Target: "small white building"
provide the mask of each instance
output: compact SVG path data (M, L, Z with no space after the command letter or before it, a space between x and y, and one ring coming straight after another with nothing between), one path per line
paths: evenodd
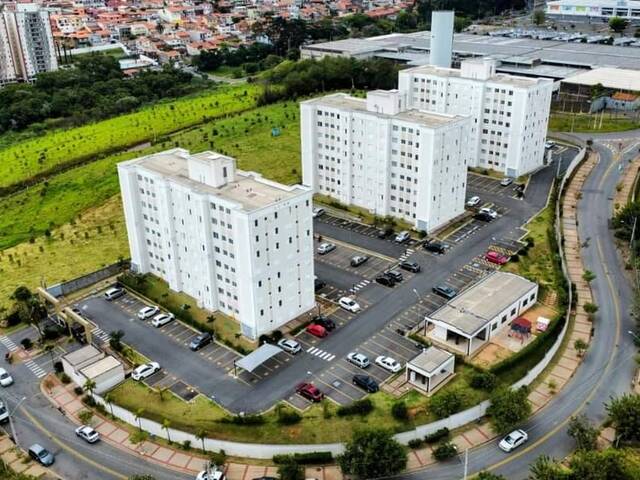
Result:
M83 387L88 380L92 380L96 386L94 392L98 394L102 393L112 388L124 380L124 367L120 361L111 355L107 355L92 345L88 345L66 355L61 358L63 370L72 380L78 386Z
M454 375L455 365L455 356L449 352L432 346L426 349L421 353L406 364L406 380L412 385L418 389L429 395L444 384Z
M426 317L427 337L448 349L467 356L473 355L503 328L536 303L539 285L520 276L511 273L496 271L481 280Z

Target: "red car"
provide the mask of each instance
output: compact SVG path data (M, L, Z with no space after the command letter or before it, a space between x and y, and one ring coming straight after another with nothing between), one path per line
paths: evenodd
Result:
M320 402L324 398L324 394L316 387L311 383L300 383L296 388L296 392L305 398L313 402Z
M506 264L509 260L509 257L505 255L495 251L488 251L485 255L485 259L490 262L498 265L502 265Z
M311 324L307 326L306 331L311 334L317 337L322 338L328 335L327 330L327 329L321 325L317 324Z

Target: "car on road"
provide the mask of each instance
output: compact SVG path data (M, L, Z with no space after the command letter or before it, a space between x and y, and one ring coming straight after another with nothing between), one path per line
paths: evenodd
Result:
M320 402L324 398L324 394L315 386L311 383L306 382L299 384L296 388L296 393L313 402Z
M423 248L426 250L434 253L443 254L445 253L446 249L445 245L443 243L433 239L429 240L426 240L423 244Z
M55 462L55 458L53 454L39 444L34 444L28 449L28 453L31 458L42 465L46 467L51 466Z
M351 311L349 312L355 313L359 312L361 309L360 305L354 300L349 297L341 297L338 302L339 306L346 310Z
M84 440L88 443L92 444L97 442L100 438L99 433L89 426L85 425L81 425L81 426L75 429L76 435Z
M407 242L410 238L410 233L407 231L400 231L396 236L394 240L397 243L403 243Z
M353 384L363 389L369 393L374 393L378 391L379 387L376 381L367 375L357 374L354 375L352 380Z
M499 252L490 250L486 253L484 258L489 262L495 264L499 265L503 265L507 263L511 258Z
M191 341L189 347L192 351L196 351L211 343L213 341L213 337L209 332L205 332L200 334Z
M278 346L285 351L293 355L299 353L302 349L299 343L293 339L281 338L277 343Z
M158 328L167 324L171 322L175 319L175 316L171 313L162 313L158 315L157 315L152 319L151 323L154 327Z
M403 279L403 277L402 273L396 270L390 270L385 272L385 276L386 275L393 279L396 283L400 283Z
M159 371L161 367L160 367L159 363L155 362L151 362L146 364L141 365L134 369L131 376L133 380L139 381L149 377Z
M370 364L368 357L361 353L355 352L350 352L347 356L347 361L362 369L367 368Z
M433 293L434 293L449 300L453 299L457 294L457 291L451 287L450 287L446 285L437 285L432 288Z
M196 480L226 480L226 477L222 471L215 471L209 472L206 470L202 470L204 471L199 472L197 476L196 475Z
M479 196L472 196L467 200L466 205L468 207L475 207L480 204L481 200Z
M118 287L113 287L105 291L104 296L107 301L110 301L118 298L124 295L126 291L122 288Z
M0 369L0 384L2 387L6 387L11 385L15 382L14 381L12 377L5 369L1 368Z
M139 310L137 315L139 319L144 320L145 320L152 317L157 314L160 311L159 307L155 306L146 306Z
M513 178L508 177L504 177L500 182L500 185L504 187L511 185L513 182Z
M545 144L545 148L547 149L549 149L553 148L556 144L556 142L552 141L546 141Z
M485 222L491 222L494 218L490 215L484 212L478 212L478 213L474 215L474 219L476 219Z
M313 324L309 324L306 328L306 331L312 335L317 337L319 338L323 338L327 336L328 334L327 329L320 325L312 323Z
M402 369L402 365L397 361L391 357L387 356L379 356L375 359L375 363L384 369L389 371L393 373L397 373Z
M325 281L321 280L316 278L314 281L314 291L317 292L323 288L327 285Z
M488 215L492 217L494 219L498 217L498 212L495 210L491 208L487 207L484 207L479 210L479 213L483 213Z
M378 275L375 279L376 282L384 286L390 287L394 287L396 283L394 279L385 273Z
M324 242L319 245L317 249L317 253L320 255L324 255L336 249L336 245L332 243L326 242Z
M421 272L421 268L419 264L415 262L405 261L404 261L399 264L399 266L401 269L415 273Z
M335 322L331 319L322 315L317 315L313 317L312 322L319 325L323 326L326 330L330 331L335 330L336 326Z
M357 255L353 257L352 257L350 261L351 268L352 267L357 267L363 264L369 260L369 257L364 255Z
M5 404L1 401L0 402L0 423L3 423L8 422L9 418L9 413Z
M394 235L394 232L392 228L386 228L382 229L378 229L376 233L377 238L381 239L385 239L389 238Z
M518 429L513 431L506 436L501 440L499 444L499 448L508 453L525 443L528 439L528 435L523 429Z
M313 218L317 218L325 214L325 209L321 208L313 208L312 213Z

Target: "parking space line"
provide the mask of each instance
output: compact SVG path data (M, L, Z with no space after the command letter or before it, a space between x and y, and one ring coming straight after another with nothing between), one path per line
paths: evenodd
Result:
M316 381L323 384L331 390L331 391L336 393L342 396L347 398L350 402L357 400L357 399L338 389L332 385L328 383L318 376L314 377ZM336 400L332 398L332 400L336 401L336 403L343 404L343 403ZM327 396L331 397L331 395L327 393ZM319 375L323 375L325 373L323 373Z

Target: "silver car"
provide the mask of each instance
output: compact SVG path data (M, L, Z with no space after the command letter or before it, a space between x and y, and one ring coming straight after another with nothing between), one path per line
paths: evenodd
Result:
M301 351L301 347L299 343L294 340L290 339L282 338L277 344L280 348L289 353L293 355L297 354Z
M318 246L317 251L319 255L323 255L328 253L336 249L336 245L332 243L326 242L323 243Z
M347 360L358 367L363 369L367 368L370 364L369 358L363 354L356 352L350 352L347 356Z

